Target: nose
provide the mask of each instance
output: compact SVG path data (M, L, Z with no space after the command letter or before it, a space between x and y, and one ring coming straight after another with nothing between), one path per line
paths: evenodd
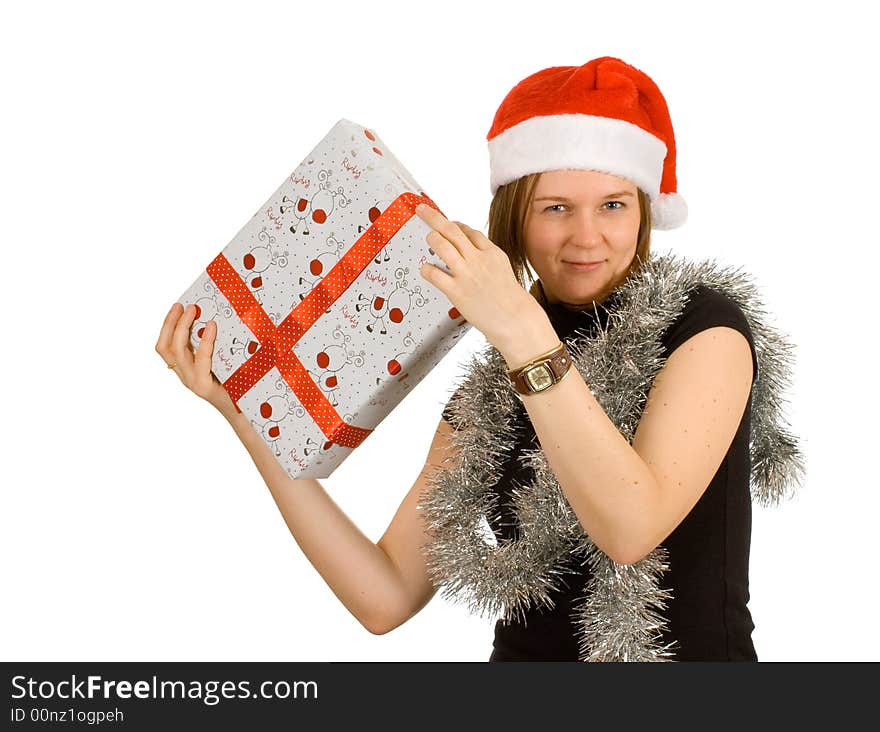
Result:
M572 243L585 247L594 247L599 245L603 242L604 236L599 218L595 213L589 210L580 210L571 220L570 239Z

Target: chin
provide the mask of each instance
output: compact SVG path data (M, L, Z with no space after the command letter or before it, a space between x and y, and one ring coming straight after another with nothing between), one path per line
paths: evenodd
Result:
M572 287L570 282L569 286L561 289L561 295L572 300L590 300L604 291L606 284L604 282L597 286L596 283L590 283L589 287L573 285Z
M589 306L596 302L602 303L610 293L607 286L603 285L600 289L592 288L588 291L584 290L578 290L567 292L559 293L558 298L567 304L576 305Z

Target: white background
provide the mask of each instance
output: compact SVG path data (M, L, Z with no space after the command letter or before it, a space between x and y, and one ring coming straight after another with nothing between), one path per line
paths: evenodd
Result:
M499 102L517 81L540 69L613 54L644 70L658 83L669 104L677 138L679 190L689 203L690 221L678 230L655 233L654 247L743 267L755 277L778 327L797 344L797 366L787 414L807 456L808 479L800 496L780 509L755 508L750 572L755 644L760 660L878 660L875 529L878 506L875 431L877 362L870 358L876 327L877 254L876 191L876 43L859 3L609 3L247 3L150 3L6 4L0 19L0 55L3 71L2 224L6 278L1 294L7 346L3 362L2 587L0 653L5 660L487 660L493 624L437 596L420 614L387 636L372 636L350 615L299 551L245 449L219 414L184 388L153 349L168 307L341 116L374 128L448 216L485 230L489 201L486 135ZM468 354L485 343L474 329L323 485L368 537L377 541L420 469L446 398Z

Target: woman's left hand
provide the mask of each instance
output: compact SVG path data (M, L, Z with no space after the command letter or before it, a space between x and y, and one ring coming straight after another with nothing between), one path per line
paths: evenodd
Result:
M429 263L423 264L419 271L422 277L443 292L464 318L483 333L491 344L500 350L516 334L517 326L534 308L541 309L536 301L524 290L515 277L507 254L479 231L471 228L460 222L447 220L440 212L422 203L415 209L418 216L433 229L425 239L448 267L450 274Z

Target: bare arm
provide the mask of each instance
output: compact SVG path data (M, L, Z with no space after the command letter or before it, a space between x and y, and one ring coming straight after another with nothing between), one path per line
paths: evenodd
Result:
M252 429L245 415L237 413L234 408L221 410L249 452L272 495L292 535L303 552L341 602L366 629L375 634L382 634L400 625L420 610L434 594L420 549L425 540L416 507L427 476L448 447L447 434L452 428L442 420L435 437L426 464L380 541L376 544L363 534L315 479L291 479L276 460L262 438Z
M743 334L730 327L718 326L701 331L676 348L655 378L631 445L612 421L576 369L552 389L524 398L524 405L549 464L582 527L600 549L618 564L635 564L658 546L679 524L699 500L719 468L740 424L750 393L753 367L749 343ZM500 351L512 369L528 360L527 353L550 347L559 340L543 311L533 327L524 319L523 329L511 335L511 344ZM529 335L531 327L539 334L530 345L521 334Z
M426 465L379 543L375 544L366 537L314 479L292 480L275 459L265 442L251 427L246 416L238 412L225 389L210 369L218 323L209 320L195 352L189 340L196 308L191 304L185 308L176 302L166 315L155 349L190 390L213 405L230 423L255 462L296 542L334 593L361 624L373 633L384 633L402 623L423 607L434 593L419 551L424 539L415 508L428 474L440 463L448 445L447 436L452 428L443 421L436 433Z

